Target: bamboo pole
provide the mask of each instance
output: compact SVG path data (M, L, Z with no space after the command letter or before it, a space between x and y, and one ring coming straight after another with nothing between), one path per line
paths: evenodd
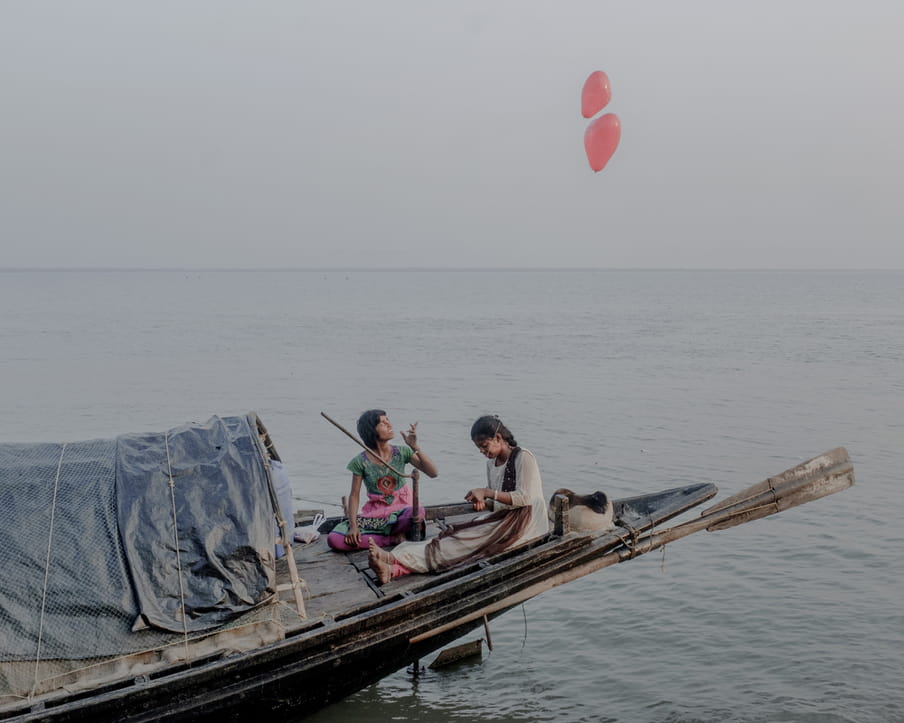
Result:
M290 584L299 616L303 619L307 617L302 591L303 581L299 578L292 542L287 523L276 493L273 481L270 459L278 459L278 456L260 419L255 415L248 421L255 426L257 434L256 438L263 451L262 455L265 465L268 491L284 550L286 555ZM282 585L277 589L283 589Z
M408 478L412 476L396 469L379 455L376 451L366 446L363 442L321 410L321 415L327 420L359 445L387 468L395 474L401 477Z
M629 546L623 546L592 560L529 586L515 593L443 625L410 638L409 643L414 644L487 616L506 610L545 591L613 565L657 549L667 544L704 529L712 531L724 529L788 509L846 489L854 484L853 467L844 448L837 448L745 490L702 512L699 518L658 533L651 531Z
M305 604L303 599L302 588L303 583L298 574L292 543L288 531L288 527L283 514L279 511L277 521L287 559L287 564L290 580L290 585L292 589L296 606L299 616L303 619L307 618ZM279 509L278 501L276 508Z

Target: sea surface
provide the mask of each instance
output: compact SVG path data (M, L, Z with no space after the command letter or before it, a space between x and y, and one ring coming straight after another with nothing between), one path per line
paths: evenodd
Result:
M438 479L421 481L426 503L455 500L483 480L484 462L468 438L471 421L483 413L498 413L539 461L546 489L602 490L618 498L709 480L726 496L839 445L848 447L858 482L849 490L728 531L698 533L658 551L545 593L491 623L493 649L470 661L413 678L404 670L307 718L318 723L358 721L770 721L831 722L904 721L904 479L904 272L696 271L8 271L0 272L0 440L69 442L166 428L212 416L258 411L291 473L296 505L336 514L351 479L344 466L358 448L320 415L325 412L351 430L360 411L381 406L399 430L417 420L420 443L440 467Z

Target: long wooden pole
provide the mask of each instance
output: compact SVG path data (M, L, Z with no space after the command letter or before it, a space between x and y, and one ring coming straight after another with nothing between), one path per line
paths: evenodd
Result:
M267 431L259 417L253 413L247 416L248 424L254 428L255 436L266 468L267 486L275 518L286 557L291 589L294 597L298 613L301 618L306 618L306 610L302 592L303 580L299 577L293 549L293 540L276 492L270 460L281 461L274 447ZM282 590L286 586L280 585L277 589Z
M396 469L379 455L376 451L366 446L363 442L321 410L321 415L328 421L339 429L360 446L372 455L381 463L391 471L401 477L409 478L412 476Z
M303 619L307 617L302 591L303 580L299 577L293 547L293 540L283 513L277 499L274 504L277 511L277 523L287 560L287 564L290 580L290 584L299 616Z
M414 644L478 619L508 609L545 591L595 572L611 565L623 562L661 547L671 542L704 529L716 531L759 518L844 490L854 484L853 467L844 448L839 447L749 488L702 512L699 518L658 533L650 532L629 546L623 546L580 565L547 578L504 598L431 630L410 638L409 643Z

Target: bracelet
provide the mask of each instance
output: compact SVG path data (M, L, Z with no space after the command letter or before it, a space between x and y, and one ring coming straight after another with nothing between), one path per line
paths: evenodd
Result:
M491 488L492 496L492 498L495 502L497 499L497 494L495 490Z

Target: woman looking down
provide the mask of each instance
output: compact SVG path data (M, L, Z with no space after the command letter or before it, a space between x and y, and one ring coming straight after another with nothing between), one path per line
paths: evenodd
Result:
M487 459L487 486L469 490L465 497L478 512L487 509L486 500L493 500L493 511L479 516L472 521L450 527L431 540L422 542L403 542L390 553L372 544L369 549L369 564L382 585L395 577L411 573L424 573L445 570L461 564L488 557L548 532L547 510L539 469L534 455L527 449L519 447L511 432L496 415L477 418L471 429L471 438L478 449Z

